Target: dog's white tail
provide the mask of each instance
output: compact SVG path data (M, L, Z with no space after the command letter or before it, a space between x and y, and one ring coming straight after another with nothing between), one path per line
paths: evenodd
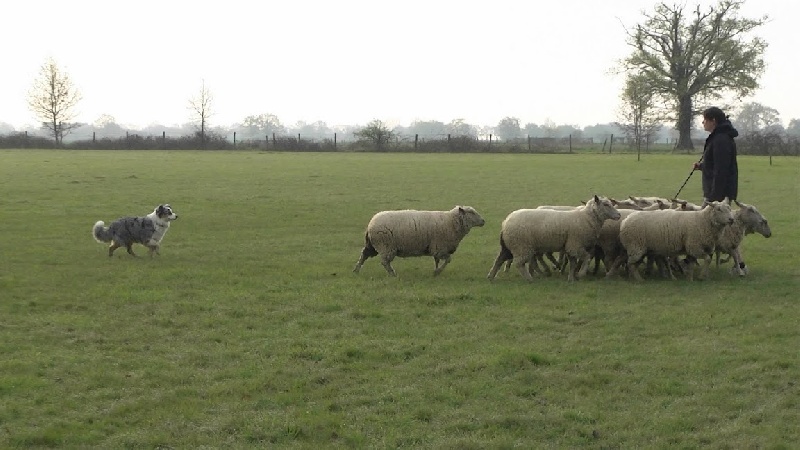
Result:
M95 240L100 243L109 243L112 239L111 233L110 233L108 228L106 228L103 221L97 221L94 225L92 230L92 234Z

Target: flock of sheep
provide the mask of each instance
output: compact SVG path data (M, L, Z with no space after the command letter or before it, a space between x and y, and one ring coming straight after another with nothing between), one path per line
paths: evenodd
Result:
M595 195L578 206L540 206L534 209L521 209L511 212L502 223L500 235L500 251L488 274L489 280L493 280L503 265L507 271L513 263L525 279L533 282L535 274L551 275L550 264L557 271L566 271L569 282L585 277L594 259L593 273L597 273L601 262L608 278L625 271L632 280L642 280L640 265L646 261L645 274L657 270L662 276L674 279L681 273L692 281L699 259L705 260L700 278L707 277L714 254L719 267L721 254L733 260L732 273L744 276L749 272L741 254L741 245L745 235L755 233L770 237L771 233L767 220L754 206L734 201L738 208L733 211L728 200L697 205L681 200L656 197L631 197L621 201ZM426 211L410 210L382 211L373 216L366 229L364 249L353 271L357 273L368 258L380 255L382 264L390 276L397 276L391 262L397 257L433 256L435 264L434 276L440 274L450 261L459 244L472 228L484 226L485 221L473 207L457 206L449 211Z

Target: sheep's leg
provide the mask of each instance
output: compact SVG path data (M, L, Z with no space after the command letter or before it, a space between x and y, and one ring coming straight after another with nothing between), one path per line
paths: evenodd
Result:
M579 271L577 274L577 279L580 279L586 276L590 263L592 256L589 252L583 250L578 252L578 254L576 258L576 262L579 266Z
M391 263L395 256L397 252L386 252L382 257L382 264L390 276L396 276L396 272L391 265Z
M661 267L657 258L652 256L645 256L646 259L644 273L646 275L650 275L653 271L654 268L659 270L663 276L663 272L661 272Z
M594 251L594 256L595 262L592 275L596 275L598 274L601 261L603 262L604 267L607 267L605 263L605 259L604 252L600 246L595 246Z
M505 262L504 271L504 272L508 272L512 264L513 260L514 259L509 259Z
M738 247L731 252L730 257L732 257L734 261L734 265L731 269L731 273L737 274L740 276L744 276L748 274L748 269L745 263L744 263L740 248Z
M134 252L132 246L132 244L127 244L126 247L126 252L135 257L137 256Z
M612 260L607 268L606 278L610 278L616 275L619 270L622 266L627 260L627 255L625 252L621 252Z
M122 246L115 241L112 241L108 249L108 256L112 258L114 251L118 248Z
M154 245L150 245L146 246L149 248L149 255L151 258L155 255L153 254L160 255L159 249L159 245L157 244L152 244Z
M551 276L552 274L549 265L545 262L544 258L546 257L557 266L557 263L551 253L535 253L531 261L531 264L537 264L534 269L540 272L544 276ZM558 267L555 267L556 270L559 270Z
M435 262L435 266L434 275L435 276L439 275L449 263L451 258L449 254L444 256L441 259L443 262L441 266L439 266L439 264L440 258L436 257L434 257Z
M556 260L552 253L546 253L545 255L552 264L554 270L562 270L563 266L563 257L560 253L558 261ZM542 265L545 266L545 264L543 260L542 261Z
M358 273L366 260L371 257L378 255L378 252L371 246L365 246L362 250L361 255L358 261L353 270L354 273Z
M680 270L681 268L680 261L680 257L667 257L665 263L667 272L667 276L672 280L677 280L677 277L675 275L675 270Z
M710 267L712 262L712 254L706 254L704 255L703 256L704 264L701 272L700 279L704 280L709 278L710 271Z
M664 278L673 280L677 280L672 269L673 269L673 263L677 261L679 265L679 259L680 258L676 259L672 257L654 256L648 257L653 260L655 263L659 273Z
M627 260L628 267L629 277L637 281L644 281L641 275L639 272L638 267L645 255L640 252L635 252L633 253L629 252Z
M619 254L613 251L604 251L602 260L606 275L610 273L619 255Z
M529 263L528 271L532 276L535 272L543 276L549 276L550 274L547 263L545 262L542 254L535 254ZM543 271L542 266L544 269Z
M690 255L686 257L681 265L688 281L694 281L694 275L697 264L697 259Z
M567 255L567 264L569 265L568 270L567 277L567 281L571 283L576 280L575 274L578 269L578 258L570 254L571 255Z
M526 267L526 264L535 264L535 260L533 254L528 258L514 258L514 264L517 268L520 273L526 280L530 281L534 281L533 276L531 275L529 267Z
M487 276L488 280L493 280L496 276L497 273L505 262L507 266L513 261L513 257L509 251L503 248L498 255L491 269Z

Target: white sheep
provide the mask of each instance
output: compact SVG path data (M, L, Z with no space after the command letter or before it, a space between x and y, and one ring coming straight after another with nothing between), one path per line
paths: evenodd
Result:
M613 205L619 210L627 209L630 210L640 210L642 206L636 201L631 197L623 200L617 200L613 198L609 198ZM644 206L650 206L649 205Z
M602 260L607 274L610 271L613 264L625 251L620 240L619 234L621 222L636 210L632 209L619 209L620 216L620 220L608 220L604 222L599 232L595 254L597 260ZM594 273L597 273L598 265L596 261Z
M758 210L755 206L735 201L739 209L733 213L734 223L725 227L719 235L717 240L716 251L716 264L719 268L721 252L730 256L722 262L727 262L732 256L734 264L730 271L744 277L747 274L748 270L741 253L741 244L746 234L758 233L769 239L771 235L771 231L767 220Z
M391 264L392 260L397 257L433 256L435 264L434 276L440 274L449 263L451 256L456 250L460 242L469 232L472 227L482 227L486 222L475 209L469 206L457 206L449 211L430 211L408 210L383 211L374 215L368 224L365 235L365 244L360 257L353 271L358 273L366 259L380 254L382 264L390 276L397 276ZM443 259L443 265L438 265Z
M520 209L509 214L502 223L500 241L501 249L487 277L492 281L501 267L506 260L513 259L514 264L526 280L533 281L532 272L537 271L537 259L543 264L542 255L557 252L566 253L571 266L568 275L568 280L573 281L585 275L588 267L588 262L592 255L586 249L593 249L596 243L599 231L604 221L608 219L619 220L620 214L608 199L595 196L577 210L565 211L546 209ZM580 273L576 273L580 264Z
M637 280L642 280L637 267L646 255L664 256L668 260L684 254L688 256L686 273L689 280L693 280L693 271L696 260L701 258L705 260L702 277L707 276L718 235L724 226L734 223L729 202L710 202L701 211L679 211L675 210L639 211L630 214L620 225L620 240L627 254L627 266L631 277ZM612 276L619 264L619 258L607 276Z
M670 204L671 204L671 200L663 197L651 196L629 196L629 200L635 204L641 207L648 207L654 204L666 205L660 209L668 209Z
M684 200L678 199L673 199L671 203L671 208L673 209L685 211L700 211L703 207L702 205L698 205Z

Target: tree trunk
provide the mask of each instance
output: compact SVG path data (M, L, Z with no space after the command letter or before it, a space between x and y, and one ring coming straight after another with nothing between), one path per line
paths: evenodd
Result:
M694 148L691 138L691 133L693 116L692 109L692 101L691 96L685 95L678 98L678 114L677 127L679 134L678 144L677 144L676 149L683 150L691 150Z

